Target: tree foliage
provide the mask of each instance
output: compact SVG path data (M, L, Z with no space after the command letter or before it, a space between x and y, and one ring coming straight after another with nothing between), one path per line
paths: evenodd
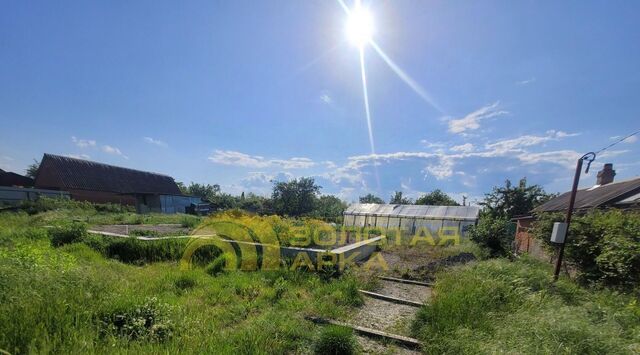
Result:
M313 211L321 187L315 184L315 179L302 177L298 179L294 179L287 182L274 182L272 197L272 201L273 211L279 215L292 216L300 216L308 214Z
M467 234L470 239L490 252L491 256L503 256L508 254L511 249L511 245L514 238L515 227L514 223L504 218L486 218L480 218L478 225L470 227Z
M411 204L414 202L409 198L407 198L403 196L403 192L401 191L395 191L393 195L391 196L389 204Z
M618 210L611 210L607 211L593 211L583 215L574 215L566 241L566 259L578 269L580 279L587 282L598 282L608 285L632 288L640 285L640 213L631 213ZM551 247L550 239L553 223L564 220L564 213L545 213L538 215L533 225L531 234Z
M221 187L217 184L212 185L208 184L192 183L184 190L186 194L199 197L205 200L213 202L214 198L221 193Z
M440 189L436 189L418 198L415 202L416 205L426 205L447 206L459 206L459 203L452 198Z
M515 223L509 221L515 216L529 214L534 208L550 199L554 195L546 193L542 187L538 185L527 186L526 178L522 178L517 186L513 186L510 180L506 180L503 187L493 187L492 192L485 194L484 200L479 204L483 207L478 225L470 228L468 232L471 239L480 245L488 249L493 256L505 255L509 252L515 236Z
M25 171L25 176L35 179L38 170L40 165L40 162L34 159L34 162L28 166L26 170Z
M484 200L479 204L484 207L483 212L492 218L500 218L508 220L516 216L529 214L535 208L556 195L546 193L542 187L538 185L531 185L527 186L527 182L526 178L522 178L516 186L512 185L511 181L507 179L504 186L500 187L494 187L492 192L485 194Z
M312 214L310 214L314 217L324 219L326 220L342 216L343 213L347 206L346 203L341 200L337 197L332 195L323 195L316 201L316 205Z
M383 204L386 202L381 198L372 194L373 193L368 193L367 195L359 197L359 202L362 203L366 203Z

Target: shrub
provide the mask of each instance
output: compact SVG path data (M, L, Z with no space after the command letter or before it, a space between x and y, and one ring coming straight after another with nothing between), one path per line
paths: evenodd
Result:
M51 244L56 247L71 243L80 242L86 235L86 225L83 223L79 223L75 222L68 225L63 226L59 226L52 228L48 231L49 236L51 240Z
M189 274L182 274L178 276L174 282L174 285L177 289L182 291L193 288L197 285L197 281L196 279L193 275Z
M103 334L112 334L129 339L134 340L144 338L161 341L170 337L173 330L173 325L167 318L167 313L169 309L168 305L160 303L156 297L149 298L142 304L116 308L110 313L100 317L100 323Z
M569 262L576 266L579 272L580 280L588 282L600 282L606 285L632 288L640 284L640 213L625 213L619 210L611 210L609 211L593 211L587 214L574 216L571 224L566 246L566 257ZM561 214L540 214L532 228L532 234L551 248L550 238L553 222L565 220Z
M351 329L346 327L330 325L323 328L314 346L314 353L326 355L328 354L339 355L356 354L356 342Z
M511 249L511 245L515 234L513 223L505 219L499 218L494 218L487 216L485 216L480 218L478 225L470 227L467 232L470 239L489 251L492 256L496 256L507 255Z

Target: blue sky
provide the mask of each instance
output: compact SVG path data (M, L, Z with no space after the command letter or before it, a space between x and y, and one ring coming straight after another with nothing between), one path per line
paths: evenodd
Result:
M621 136L640 129L640 30L637 23L638 1L365 1L375 20L375 43L410 79L422 96L405 83L371 45L363 48L375 151L371 152L364 106L358 49L347 41L344 31L346 16L338 2L332 1L55 1L3 2L0 9L0 169L20 171L45 152L82 157L106 163L165 173L185 182L219 183L227 192L269 193L270 180L314 175L325 193L337 194L349 202L369 192L386 197L398 189L413 197L439 187L459 199L463 194L475 199L507 179L516 180L523 177L552 191L568 191L575 158L585 152L602 148ZM596 171L606 162L613 162L619 180L640 175L639 143L635 136L601 154L583 185L593 184Z

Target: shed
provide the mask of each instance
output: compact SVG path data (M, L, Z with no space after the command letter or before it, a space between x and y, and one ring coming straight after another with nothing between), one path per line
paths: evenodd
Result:
M69 191L72 199L100 203L116 203L135 206L138 212L159 212L168 213L185 212L185 206L189 206L194 198L190 196L183 196L179 188L173 178L167 175L105 164L97 162L50 154L44 154L35 178L35 188Z
M465 235L468 227L477 224L480 208L473 206L442 206L420 205L380 204L352 204L344 211L344 226L369 227L375 227L387 229L400 229L405 232L415 234L420 228L428 228L432 233L436 233L443 227L454 227L458 228L460 235Z
M17 187L31 187L34 185L34 181L32 178L15 173L3 171L0 168L0 186Z

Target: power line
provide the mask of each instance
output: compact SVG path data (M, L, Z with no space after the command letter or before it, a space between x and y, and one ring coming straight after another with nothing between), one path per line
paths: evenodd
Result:
M638 130L624 137L597 151L596 154L598 154L614 146L631 137L635 135L640 133L640 130Z

